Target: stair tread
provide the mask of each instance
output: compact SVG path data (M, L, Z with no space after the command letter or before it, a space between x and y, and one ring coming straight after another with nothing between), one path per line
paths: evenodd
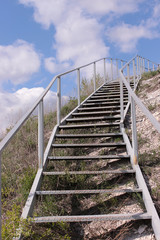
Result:
M88 138L92 137L90 138L95 137L113 137L122 136L122 133L107 133L105 134L101 133L99 134L56 134L56 137L61 138L74 138L83 137L81 138L90 137Z
M60 125L59 128L62 129L77 128L85 128L94 127L98 127L113 126L119 126L120 122L116 122L118 123L103 123L89 124L85 124L77 125L79 124L75 125Z
M107 101L115 102L119 102L120 98L121 97L117 98L111 99L106 98L98 99L88 99L87 102L104 102L102 101L106 102L105 101L109 102ZM129 98L124 98L126 100Z
M120 105L116 105L118 106L110 106L96 107L90 107L86 108L88 107L81 108L81 107L77 109L81 111L88 110L93 110L106 109L120 109Z
M84 190L56 190L40 191L36 191L36 194L39 195L59 195L63 194L61 195L70 194L90 194L107 193L127 193L142 192L142 189L137 188L133 189L129 188L127 189L92 189L88 190L90 189Z
M67 148L74 147L72 148L77 147L113 147L126 146L126 144L124 143L97 143L99 144L95 143L89 143L85 144L52 144L52 147L57 147L55 148L64 147L69 147Z
M48 159L53 160L83 160L98 159L122 159L126 158L127 159L131 157L128 155L107 155L91 156L84 156L80 155L82 156L49 156Z
M71 122L76 121L74 122L79 121L90 121L95 120L93 121L100 120L115 120L120 119L120 115L116 116L107 116L95 117L81 118L74 118L66 119L67 122Z
M84 175L82 174L91 175L106 174L118 174L135 173L135 170L131 169L129 171L129 169L127 170L109 170L89 171L85 170L87 171L62 171L43 172L43 175L48 175L46 176L53 175L67 175L65 174L74 175Z
M83 222L98 221L115 220L132 220L147 219L151 219L151 215L147 213L142 212L140 213L117 214L112 214L94 215L86 215L68 216L55 216L39 217L35 217L33 218L33 222L39 223L46 222Z
M90 112L76 113L72 113L72 116L76 116L91 115L98 115L96 114L102 115L100 114L104 115L112 113L113 114L118 114L121 112L119 111L101 111L99 112Z

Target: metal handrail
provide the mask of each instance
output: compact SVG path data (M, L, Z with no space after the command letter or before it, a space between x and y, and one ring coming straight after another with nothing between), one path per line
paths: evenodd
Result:
M31 108L27 111L27 113L22 116L22 117L15 125L10 131L4 138L0 143L0 154L8 144L13 137L17 132L30 116L33 112L43 100L43 99L53 85L56 80L57 79L64 75L68 74L72 72L77 71L83 68L96 63L100 61L104 60L105 63L105 60L118 60L123 62L127 62L125 60L109 58L102 58L95 61L93 61L87 64L81 66L59 74L54 77L53 78L47 87L37 100L35 102ZM43 102L39 112L41 112L42 115L43 113ZM44 130L40 128L40 131ZM42 125L42 121L40 121L41 123ZM60 124L60 121L59 122Z

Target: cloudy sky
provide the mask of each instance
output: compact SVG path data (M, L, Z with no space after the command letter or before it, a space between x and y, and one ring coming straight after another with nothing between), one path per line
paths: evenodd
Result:
M13 124L43 91L55 74L66 70L100 58L107 57L120 58L128 60L137 53L154 61L160 63L160 1L158 0L60 0L2 0L0 8L0 114L1 132L10 124ZM54 103L56 98L55 89L53 88L48 95L47 102ZM69 94L69 87L73 84L68 81L64 88L64 95Z

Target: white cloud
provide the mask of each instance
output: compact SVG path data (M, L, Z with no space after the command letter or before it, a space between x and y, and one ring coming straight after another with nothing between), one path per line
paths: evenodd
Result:
M55 42L54 47L56 51L56 62L53 58L53 56L45 60L45 66L50 72L54 73L53 69L60 69L60 73L67 64L72 67L80 65L99 58L104 57L109 55L109 47L106 46L103 38L103 34L104 30L103 27L96 18L88 15L88 8L85 4L85 2L81 0L77 3L76 1L72 0L47 0L43 1L35 0L18 0L27 6L32 6L34 9L34 18L36 22L41 23L44 27L49 28L50 24L54 25L56 31L55 36Z
M20 89L17 91L13 93L0 92L0 103L1 101L0 108L0 112L4 114L0 114L1 130L0 134L5 133L6 128L7 128L14 125L33 104L39 96L43 93L44 89L44 88L40 87L38 88L30 88L32 89L24 88ZM51 91L50 90L44 99L44 108L45 112L54 111L56 110L56 105L57 97L55 92ZM62 96L62 105L68 101L68 97L66 96Z
M59 73L63 71L68 69L70 67L69 63L65 62L61 64L59 63L57 63L56 59L52 57L48 57L50 58L45 58L44 61L44 63L46 70L52 74L57 73Z
M91 14L97 14L104 15L112 13L120 15L127 13L132 13L138 11L138 7L139 3L143 2L144 0L123 0L85 0L80 0L80 2L81 6L88 10Z
M144 38L148 39L152 39L158 36L156 32L152 29L151 30L148 26L140 24L139 26L133 25L122 23L123 24L110 28L108 28L107 33L108 34L106 34L109 40L110 41L114 43L119 49L120 51L125 52L132 52L136 50L136 46L139 39Z
M5 81L6 81L10 80L14 85L22 83L26 81L30 78L32 74L37 72L39 70L40 64L40 58L39 54L35 52L33 45L28 43L25 41L21 40L17 40L13 45L4 46L0 45L0 80L1 84Z
M159 15L160 11L160 3L156 3L153 10L153 17L156 18L160 18L160 13Z

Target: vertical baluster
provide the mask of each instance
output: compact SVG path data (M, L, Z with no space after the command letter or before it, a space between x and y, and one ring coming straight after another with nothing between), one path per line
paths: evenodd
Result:
M131 96L131 110L132 126L132 139L133 155L134 153L133 158L133 164L136 164L134 165L138 164L138 150L137 135L136 120L136 112L134 99Z
M153 64L153 72L155 70L154 63Z
M121 77L120 79L120 105L121 119L122 124L124 120L124 109L123 96L123 83ZM122 72L123 74L123 71Z
M136 74L138 78L139 75L139 60L138 62L139 58L138 56L136 57L137 61Z
M119 74L118 63L118 59L116 59L116 64L117 76L117 80L118 82Z
M143 57L143 72L145 72L145 59Z
M148 62L148 73L150 71L149 64L149 59Z
M107 81L106 74L106 59L104 57L104 83L108 82Z
M96 62L94 62L93 65L94 77L93 76L94 80L93 78L94 82L94 91L96 91Z
M39 164L39 168L43 168L44 152L44 113L43 100L41 100L38 106L38 154Z
M136 74L135 63L135 59L133 59L133 73L134 87L134 91L136 88Z
M111 81L113 81L113 60L111 58Z
M57 124L60 125L61 117L61 79L59 76L57 79Z
M80 69L77 69L77 81L78 95L78 105L80 105Z

